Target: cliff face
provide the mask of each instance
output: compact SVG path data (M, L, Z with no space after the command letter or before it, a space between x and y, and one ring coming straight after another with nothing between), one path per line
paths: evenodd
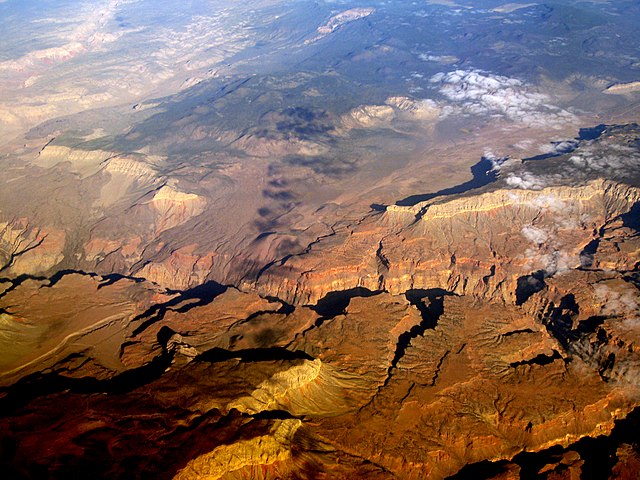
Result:
M0 276L12 277L25 274L36 275L48 272L64 259L65 232L50 226L42 226L32 225L27 218L16 218L0 223Z
M574 478L599 468L607 476L635 472L640 388L639 258L638 211L640 189L630 183L594 178L571 182L557 173L558 182L517 189L504 180L530 166L501 167L502 179L480 191L437 196L408 207L393 205L353 221L342 220L320 230L301 228L310 242L268 233L252 243L255 251L238 253L246 243L221 242L217 251L208 212L214 205L203 186L152 175L159 160L137 156L104 160L99 182L128 179L115 196L95 198L114 209L125 207L126 236L118 229L108 238L107 219L91 232L91 240L82 244L84 265L111 269L111 275L67 269L48 277L46 272L66 263L71 241L54 231L32 227L24 219L5 222L2 232L3 263L0 290L0 429L4 437L1 461L11 474L65 478L79 473L106 478L152 475L158 478L446 478L457 473L477 478ZM223 284L211 279L218 274L236 281Z
M583 252L587 245L601 237L600 232L621 216L627 214L640 197L640 190L630 186L598 180L579 187L552 187L539 190L499 190L475 196L418 204L412 207L391 206L383 214L371 217L354 229L337 232L336 237L316 244L309 250L263 272L257 284L259 291L296 303L315 303L329 292L359 287L400 294L412 289L442 289L461 295L472 295L515 303L518 278L539 272L549 275L581 267L585 259ZM613 257L611 263L621 262ZM607 261L598 259L600 265Z
M431 290L411 290L402 295L355 290L334 296L314 307L293 307L211 283L175 296L162 295L144 282L67 274L53 284L30 281L14 287L2 297L4 343L23 345L29 352L4 365L1 427L19 447L10 457L11 465L30 472L51 464L54 478L99 468L104 477L151 471L160 478L260 478L305 477L322 473L332 478L444 478L475 462L495 461L495 469L535 475L542 467L562 470L545 451L560 453L579 471L583 463L597 461L614 468L609 451L631 449L628 457L619 456L618 470L634 460L632 439L619 434L621 428L634 431L638 401L639 336L635 288L614 272L575 270L545 281L545 286L519 305ZM615 437L596 454L583 448L583 439ZM21 298L30 298L29 307L16 307ZM107 452L100 450L106 443L119 446ZM529 463L522 454L541 456Z
M638 480L640 470L640 123L640 1L309 1L0 0L0 480L44 479L483 480Z

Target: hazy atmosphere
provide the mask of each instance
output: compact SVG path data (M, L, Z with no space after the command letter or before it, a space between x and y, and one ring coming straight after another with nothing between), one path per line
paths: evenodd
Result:
M329 1L0 0L0 465L8 478L301 479L636 479L640 470L640 71L640 3L630 0L506 2L489 0Z

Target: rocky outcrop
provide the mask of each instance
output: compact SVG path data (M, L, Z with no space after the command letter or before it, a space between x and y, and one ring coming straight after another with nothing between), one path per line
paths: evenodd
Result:
M518 278L540 270L549 275L581 266L581 254L585 246L595 239L599 230L628 212L640 198L640 190L626 185L598 180L578 187L551 187L540 190L515 190L501 189L475 196L464 196L453 200L439 199L409 207L391 206L382 214L372 217L353 230L346 229L325 241L314 245L310 250L264 272L257 286L260 291L296 303L315 303L330 291L361 287L398 294L408 290L441 288L460 294L469 294L515 301ZM329 263L324 260L329 250L333 260Z
M268 434L228 445L220 446L211 452L190 461L185 468L174 477L177 480L185 480L207 478L213 479L226 478L233 476L243 477L248 474L255 479L255 469L260 469L290 460L292 455L291 446L295 433L302 424L300 420L289 419L277 421ZM243 469L246 472L238 472Z
M368 16L375 12L375 8L355 8L347 10L333 16L323 25L317 28L318 35L311 39L305 41L305 43L313 43L332 33L339 28L344 25L354 21Z
M479 303L470 298L446 296L435 327L412 339L404 354L397 362L389 381L380 389L373 400L356 411L341 417L321 420L318 430L324 439L331 438L333 446L348 451L367 452L367 459L380 465L401 478L443 478L456 472L466 464L486 460L510 459L522 450L537 451L552 445L569 445L583 436L606 434L614 427L614 421L629 412L634 404L624 389L611 389L599 377L596 371L588 369L577 357L572 360L555 338L533 317L525 315L518 307ZM351 319L355 331L358 327L358 317ZM391 418L395 428L383 427ZM406 449L407 445L422 445L419 449ZM358 425L357 431L347 429L347 425ZM361 300L371 304L375 297Z
M362 128L387 126L395 117L394 109L387 105L364 105L353 110L343 118L342 123L348 128Z
M124 154L111 157L103 161L101 173L108 175L108 181L101 187L99 207L108 207L120 201L128 195L136 194L140 194L140 190L144 188L152 188L159 184L161 185L165 180L158 170L156 164L163 160L157 157L149 157L145 155L137 154Z
M415 122L419 126L426 126L431 127L442 111L433 101L427 100L415 100L408 97L395 96L397 97L390 97L386 100L384 105L363 105L352 110L341 118L342 127L347 130L355 128L393 128L396 122L407 121Z
M0 430L19 432L21 442L12 462L21 468L35 468L41 464L56 464L55 475L88 469L101 445L109 441L122 446L101 459L110 475L127 463L127 474L148 469L140 460L150 455L166 470L160 477L278 478L323 473L332 478L444 478L475 462L504 462L513 471L526 467L533 474L556 469L553 459L524 464L517 456L565 448L564 457L578 473L590 459L579 444L583 438L616 435L617 424L637 406L638 330L632 327L637 310L611 310L611 298L623 299L630 285L614 272L574 270L568 277L549 278L545 287L519 306L426 290L409 290L406 295L374 294L363 289L337 294L314 307L292 307L215 284L207 284L172 296L158 295L147 283L69 274L47 285L41 281L18 285L2 297L3 322L24 330L2 340L26 345L39 360L35 364L24 356L5 368L5 385L22 379L4 391ZM43 342L34 350L22 340L30 338ZM44 456L32 454L54 438ZM112 422L124 412L132 423ZM31 376L37 364L50 373ZM74 321L62 325L52 311ZM44 422L32 410L60 421ZM14 307L25 297L31 298L29 306ZM606 286L606 298L592 293ZM91 412L78 414L77 404ZM628 444L610 447L624 451ZM140 445L138 434L149 438Z
M148 279L159 285L165 286L169 288L184 290L198 285L204 283L210 274L213 268L214 254L201 254L197 253L197 246L192 244L175 250L170 255L170 256L161 262L148 263L136 271L135 275Z
M156 191L149 203L156 212L157 217L154 223L156 234L163 231L174 227L183 223L187 220L200 214L204 209L206 205L206 200L198 195L191 193L182 192L168 185L164 185L160 189Z
M409 114L409 116L419 120L433 120L439 116L441 109L433 101L427 100L415 100L408 97L397 96L387 98L385 103L388 105L393 107L400 111Z
M123 340L122 335L130 321L152 303L165 297L148 285L143 286L132 280L124 279L112 284L100 278L79 273L73 273L52 280L36 279L17 282L0 297L0 319L3 329L0 338L4 354L0 366L0 385L11 384L24 377L77 357L64 368L71 371L81 365L84 369L80 375L95 375L99 372L101 377L107 372L114 374L125 369L118 358L118 350ZM82 351L83 360L77 358Z
M59 164L68 162L70 169L84 177L94 174L100 170L102 162L116 155L116 152L99 150L86 150L48 143L40 152L35 160L36 164L45 168L51 168Z
M155 177L156 163L150 157L132 154L105 160L95 183L124 180L127 186L108 207L127 209L121 224L104 222L84 245L84 260L103 267L110 275L63 271L51 277L31 278L11 270L21 257L40 250L41 231L12 220L5 229L5 241L14 248L4 261L8 275L0 281L0 345L5 352L0 367L0 429L11 448L1 460L22 472L47 470L54 478L82 474L114 478L154 473L159 478L446 478L452 475L499 478L584 475L597 463L610 473L630 471L638 461L632 446L637 435L640 380L638 297L638 187L603 179L569 182L565 178L516 188L504 179L479 191L436 196L411 206L391 206L314 230L298 218L308 240L270 230L251 241L249 254L242 253L244 233L218 239L209 209L216 207L203 183ZM493 163L508 179L522 164ZM230 278L243 271L240 287L218 283L213 278ZM396 100L393 112L411 112L409 101ZM283 184L270 182L269 196L288 191ZM135 274L131 277L111 273L115 270ZM227 248L233 237L242 241Z
M64 258L65 241L66 237L65 232L50 226L38 226L30 224L29 219L21 218L5 222L0 222L0 276L12 278L22 275L39 275L47 272L60 263Z
M618 83L611 85L604 90L604 93L611 94L627 94L634 93L640 91L640 82L636 81L637 82Z

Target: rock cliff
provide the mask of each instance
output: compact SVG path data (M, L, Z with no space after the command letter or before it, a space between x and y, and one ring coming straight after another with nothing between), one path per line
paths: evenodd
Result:
M126 209L132 230L125 236L102 237L95 231L83 248L84 260L120 272L107 274L57 269L70 248L65 236L16 218L3 224L3 277L0 281L0 342L5 353L0 364L0 430L6 432L1 462L16 476L36 476L44 470L57 479L83 471L100 478L152 474L155 478L436 478L575 478L598 469L604 476L629 475L638 463L637 443L640 373L638 186L584 172L574 181L552 170L563 167L563 158L496 164L501 177L477 190L428 196L410 206L388 205L352 221L337 222L306 244L291 242L284 256L266 242L253 260L233 258L233 248L210 249L208 214L213 205L203 186L154 176L159 160L132 154L103 160L99 182L134 177L109 205L116 210L134 192L135 202ZM537 180L526 189L506 181L516 175ZM223 264L235 282L215 282ZM175 235L201 224L200 237ZM241 266L247 269L242 277L232 275ZM260 264L260 254L277 259Z
M548 275L581 267L584 247L599 238L599 232L630 211L640 197L640 189L621 184L597 180L577 187L551 187L539 190L497 190L479 195L453 199L436 199L409 207L389 206L385 212L368 218L355 229L347 228L337 232L335 236L313 245L311 249L263 272L257 285L258 289L266 294L280 297L292 303L315 303L331 291L361 287L399 294L411 289L443 289L462 295L468 294L514 302L519 278L541 271Z

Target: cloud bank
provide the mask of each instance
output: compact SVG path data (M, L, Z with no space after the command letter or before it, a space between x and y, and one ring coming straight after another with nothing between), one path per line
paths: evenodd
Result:
M630 287L623 289L613 289L603 284L599 284L594 287L596 296L602 304L601 314L608 316L618 316L625 317L624 325L630 328L640 328L640 306L638 302L638 291Z
M431 77L430 82L437 86L439 93L454 103L447 110L447 114L478 115L488 115L493 117L502 118L535 127L556 128L575 120L574 114L550 104L551 99L546 95L534 91L521 80L504 76L491 74L481 70L456 70L447 73L441 72Z
M611 179L627 179L636 175L640 164L640 151L632 146L622 145L604 139L597 142L581 144L572 154L568 154L564 161L554 166L554 172L535 174L525 168L514 171L509 171L508 164L495 164L494 170L501 170L501 175L507 186L515 189L540 190L549 186L568 183L573 184L586 181L592 178L601 177ZM577 143L574 139L562 142L554 142L548 149L540 150L553 154L561 154L567 150L575 148Z

